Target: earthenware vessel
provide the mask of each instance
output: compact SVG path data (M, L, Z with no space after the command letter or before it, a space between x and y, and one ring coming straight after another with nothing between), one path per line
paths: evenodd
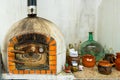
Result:
M104 55L106 56L102 59L105 60L106 60L110 62L110 65L111 63L114 67L115 63L115 55L114 54L110 54L108 53Z
M120 71L120 58L116 58L115 63L115 65L116 69Z
M120 71L120 52L117 52L116 55L115 65L116 69Z
M117 52L116 54L116 58L120 58L120 52Z
M111 74L112 70L112 64L109 63L111 62L104 60L100 61L99 60L98 67L98 72L102 74L109 75L107 74Z
M94 67L96 63L95 58L93 55L87 54L82 57L82 62L83 66L88 67Z

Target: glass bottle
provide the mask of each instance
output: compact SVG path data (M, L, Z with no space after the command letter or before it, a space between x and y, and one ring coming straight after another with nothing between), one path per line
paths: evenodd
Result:
M70 73L71 71L71 67L67 62L65 65L65 71L66 73Z
M89 36L88 40L84 42L81 44L81 49L80 47L79 52L81 52L81 56L82 56L86 54L90 54L94 56L95 56L96 60L97 61L98 61L103 58L104 54L104 51L102 46L97 42L93 39L93 32L89 32Z
M70 62L69 61L70 51L68 50L73 49L74 49L73 44L69 44L66 50L66 63Z
M69 48L67 48L66 51L66 63L68 63L69 57Z
M77 72L79 70L78 67L78 63L76 61L72 61L72 66L71 71L73 72Z

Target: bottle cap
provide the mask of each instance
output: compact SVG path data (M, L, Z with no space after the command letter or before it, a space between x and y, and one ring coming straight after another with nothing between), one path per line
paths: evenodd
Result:
M68 63L66 63L65 66L68 67Z
M92 34L94 32L89 32L89 34Z

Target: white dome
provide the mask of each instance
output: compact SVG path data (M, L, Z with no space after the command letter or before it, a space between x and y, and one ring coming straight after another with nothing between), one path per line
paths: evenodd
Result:
M9 73L8 66L8 45L10 41L13 37L15 37L26 34L32 33L36 33L41 34L47 37L52 37L56 42L57 50L56 48L57 52L56 50L57 60L57 72L58 74L61 70L62 72L62 67L65 63L66 53L65 54L66 50L64 39L62 33L58 30L60 29L57 29L56 25L52 23L53 22L47 20L43 18L37 17L28 17L26 18L25 18L19 21L12 26L9 30L6 36L3 44L2 47L1 52L2 50L2 55L3 61L6 71L8 71Z

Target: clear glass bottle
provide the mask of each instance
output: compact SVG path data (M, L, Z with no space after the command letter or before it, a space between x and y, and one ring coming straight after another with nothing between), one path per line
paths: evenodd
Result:
M79 52L81 52L81 56L85 55L86 54L90 54L94 56L95 56L96 60L97 61L98 61L103 58L104 54L104 50L102 46L97 42L93 39L93 32L89 32L89 36L88 40L82 43L80 49L79 47Z
M72 66L71 71L73 72L77 72L79 70L78 67L78 63L76 61L72 61Z

